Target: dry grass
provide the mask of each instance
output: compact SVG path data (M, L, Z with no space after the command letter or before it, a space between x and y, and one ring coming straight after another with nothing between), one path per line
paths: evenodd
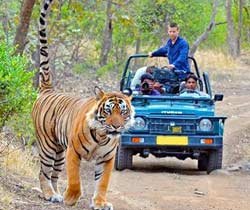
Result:
M13 195L5 190L0 184L0 203L2 207L5 206L9 206L13 199ZM0 208L1 210L1 206Z
M224 53L223 51L219 50L200 50L199 52L198 50L194 56L196 60L200 69L206 69L214 71L220 71L225 72L234 70L239 65L239 61L238 59L234 59L230 56ZM147 61L146 65L148 66L153 65L160 66L164 66L168 64L166 59L164 58L156 57L152 57L154 58L148 58Z
M26 150L23 151L19 149L18 150L14 149L10 149L8 154L3 157L2 167L3 167L7 175L9 173L7 172L15 173L26 176L31 177L36 177L38 173L38 169L39 169L38 165L34 159L34 158L30 151Z
M227 71L231 71L235 69L236 69L238 61L227 55L221 51L209 50L205 50L207 51L197 51L197 53L195 55L196 61L197 59L198 64L201 69L206 69L223 72Z
M13 141L14 143L14 140L7 138L2 134L0 134L0 169L1 167L3 173L6 175L9 173L14 173L30 177L36 177L38 173L38 165L36 160L29 149L24 149L20 147L14 146Z

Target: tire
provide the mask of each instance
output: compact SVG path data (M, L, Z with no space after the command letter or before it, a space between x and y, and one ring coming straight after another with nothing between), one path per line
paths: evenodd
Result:
M124 148L123 148L119 145L117 149L115 161L115 169L119 171L121 171L125 169L131 169L132 167L132 160L133 158L132 151L128 149Z
M212 172L214 170L223 168L222 167L222 163L223 151L221 147L220 149L211 151L209 152L208 163L207 172L208 174Z
M199 171L207 171L208 165L208 156L209 155L203 154L199 157L198 162L198 167Z

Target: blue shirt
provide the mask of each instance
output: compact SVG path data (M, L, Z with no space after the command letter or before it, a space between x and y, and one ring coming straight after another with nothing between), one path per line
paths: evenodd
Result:
M174 65L176 70L183 70L187 73L188 72L190 72L190 67L188 62L188 58L189 46L187 42L187 41L180 37L177 37L177 39L175 43L173 45L171 39L168 40L165 46L162 47L152 53L152 56L162 56L167 55L169 60L169 63Z

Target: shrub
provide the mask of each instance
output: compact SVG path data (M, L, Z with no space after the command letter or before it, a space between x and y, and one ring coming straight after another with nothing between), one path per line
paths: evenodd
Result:
M34 73L26 70L28 65L28 60L25 56L14 55L14 48L9 46L2 42L0 42L0 128L4 126L6 122L9 118L15 114L21 113L25 111L30 110L33 102L36 96L36 93L34 89L32 84Z

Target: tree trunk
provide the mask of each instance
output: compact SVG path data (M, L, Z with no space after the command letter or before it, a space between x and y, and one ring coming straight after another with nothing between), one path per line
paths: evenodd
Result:
M165 45L167 40L166 35L168 32L168 26L170 23L170 18L171 18L169 14L166 14L164 21L165 22L163 22L161 27L163 31L161 33L161 41L160 45L162 46Z
M138 54L140 52L141 40L139 36L136 40L136 44L135 53Z
M10 36L10 31L9 33L10 29L9 28L10 22L7 7L8 9L8 2L4 1L2 2L1 3L1 7L2 7L1 11L3 11L2 14L1 18L2 20L2 27L5 35L6 43L9 44Z
M215 21L216 13L217 15L218 0L214 0L213 4L212 13L209 24L205 31L197 38L191 47L189 52L189 56L193 57L199 45L208 38L208 36L214 28L216 24Z
M238 53L237 38L235 34L234 24L233 21L231 9L232 9L232 0L226 0L226 6L225 4L226 9L227 27L227 38L229 54L234 57L237 57L239 55Z
M239 14L238 25L237 40L237 55L240 55L241 51L240 47L241 45L241 37L242 33L243 21L243 8L244 0L239 0Z
M139 36L136 40L135 53L136 54L140 53L141 41L140 37ZM133 69L137 69L140 64L140 60L142 59L134 59L134 64Z
M245 31L246 35L246 39L243 41L247 41L245 42L250 43L250 24L246 25L245 24L245 29L246 33ZM246 5L243 7L246 17L247 20L250 20L250 6L249 9Z
M111 9L112 5L112 0L108 0L107 2L106 19L106 23L103 36L103 40L101 52L99 64L102 66L107 64L108 59L108 55L111 49L112 43L112 13Z
M28 32L30 20L34 4L35 4L35 0L23 0L20 16L20 22L17 28L16 34L14 42L14 45L17 46L16 50L16 54L22 54L27 43L26 37Z

